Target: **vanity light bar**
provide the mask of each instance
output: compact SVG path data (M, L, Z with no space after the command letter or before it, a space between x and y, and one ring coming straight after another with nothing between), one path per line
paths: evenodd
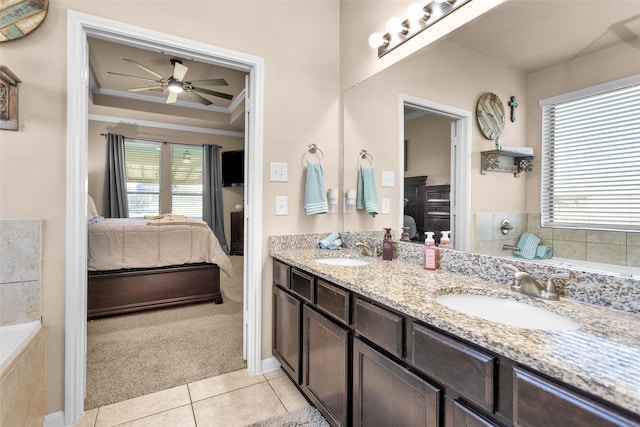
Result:
M402 21L398 18L391 18L387 24L387 33L383 35L379 33L373 33L369 38L369 45L373 48L377 48L379 58L383 56L432 25L464 4L472 0L435 0L423 7L419 4L415 3L409 6L407 11L408 19Z

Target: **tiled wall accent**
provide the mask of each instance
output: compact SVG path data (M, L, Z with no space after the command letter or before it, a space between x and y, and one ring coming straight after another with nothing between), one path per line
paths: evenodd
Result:
M41 313L40 286L40 220L2 220L0 224L0 326L40 320Z
M612 231L599 231L579 229L557 229L540 226L540 213L523 214L485 213L477 213L475 217L474 225L475 237L475 252L493 255L509 256L512 251L508 249L503 249L503 245L515 245L523 232L528 232L538 236L541 240L540 244L553 247L553 257L634 267L640 267L640 233L632 233ZM508 235L502 235L499 230L499 224L504 219L508 219L514 228Z

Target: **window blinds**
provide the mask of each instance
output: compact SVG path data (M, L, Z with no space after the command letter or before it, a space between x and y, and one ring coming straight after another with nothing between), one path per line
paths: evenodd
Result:
M178 214L184 215L193 219L202 219L203 213L203 150L201 146L171 144L171 196L172 212Z
M125 141L125 173L129 211L129 218L142 217L145 215L158 215L160 210L159 204L160 194L160 168L161 144L150 142L127 139Z
M614 88L608 87L603 91L602 86L581 92L579 97L564 96L541 102L542 110L542 180L541 203L542 225L548 227L577 228L609 230L640 230L640 85L640 78L635 77L635 83Z

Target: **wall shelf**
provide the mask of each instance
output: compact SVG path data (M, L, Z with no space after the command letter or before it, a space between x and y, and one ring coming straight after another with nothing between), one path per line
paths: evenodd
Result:
M530 172L533 168L533 160L536 156L515 151L499 150L481 151L481 174L485 175L487 171L504 172L513 173L515 177L518 177L520 172Z

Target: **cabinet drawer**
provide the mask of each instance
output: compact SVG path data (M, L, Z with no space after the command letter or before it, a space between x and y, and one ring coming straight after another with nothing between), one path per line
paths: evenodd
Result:
M290 287L290 267L283 263L274 259L273 262L273 280L274 284L277 284L284 288L289 289Z
M494 408L494 369L495 361L493 356L477 350L467 345L421 325L413 323L411 336L412 342L410 359L413 365L431 377L456 391L469 400L492 413Z
M498 427L499 425L485 418L458 401L456 399L453 403L453 409L452 413L453 419L452 425L455 427L461 426L468 427Z
M366 338L397 357L402 358L403 354L404 317L360 299L356 297L354 312L354 325L356 333Z
M514 384L513 393L514 414L513 419L514 426L535 426L540 425L551 426L597 426L601 427L620 426L639 426L640 424L596 403L561 386L520 368L515 367L513 371Z
M338 320L345 324L349 325L349 292L322 280L318 279L317 281L316 300L317 307Z
M306 300L313 303L314 301L314 284L315 280L313 276L294 268L291 271L291 285L290 289L295 293Z

